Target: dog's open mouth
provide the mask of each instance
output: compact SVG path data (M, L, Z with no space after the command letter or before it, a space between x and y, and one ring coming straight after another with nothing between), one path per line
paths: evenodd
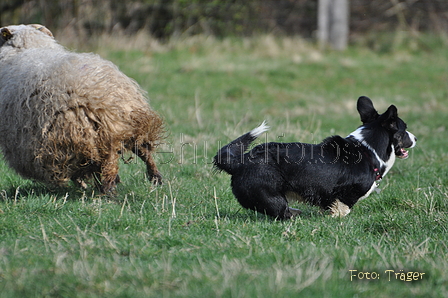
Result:
M409 155L408 151L402 148L400 148L395 151L396 156L401 159L405 159L409 157Z

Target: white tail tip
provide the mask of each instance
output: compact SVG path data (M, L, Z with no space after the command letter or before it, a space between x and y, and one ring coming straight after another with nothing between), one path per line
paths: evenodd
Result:
M268 130L269 130L269 126L266 125L266 119L261 125L254 129L250 131L251 136L256 137L257 137Z

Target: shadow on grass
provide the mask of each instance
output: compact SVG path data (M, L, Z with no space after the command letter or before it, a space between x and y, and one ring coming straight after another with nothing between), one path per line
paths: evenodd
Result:
M226 218L231 220L252 221L283 222L287 222L288 220L280 220L272 217L265 214L242 208L240 208L234 211L232 210L220 210L220 218ZM302 211L300 215L289 220L301 219L309 219L319 217L324 217L330 213L323 212L317 207L309 205L304 204L300 204L299 209ZM210 217L216 217L216 212L214 215L210 214Z
M91 187L84 190L70 183L67 187L57 186L49 186L42 183L30 181L27 181L23 184L18 186L16 185L10 185L1 190L1 196L3 200L14 200L18 201L22 198L53 196L57 198L63 198L73 200L79 199L83 197L96 197L100 195L100 193Z

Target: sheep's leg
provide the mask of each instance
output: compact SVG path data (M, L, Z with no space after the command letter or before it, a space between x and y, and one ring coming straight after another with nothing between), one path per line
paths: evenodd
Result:
M89 163L85 163L89 165L81 166L79 171L75 172L71 178L75 185L79 187L85 191L88 187L87 181L93 181L94 185L98 190L102 191L103 187L101 181L101 174L102 168L100 164L95 162L91 162ZM115 185L121 182L118 173L115 178Z
M162 183L162 177L151 154L152 150L152 146L149 144L141 144L143 145L136 146L131 150L141 159L145 162L147 169L147 171L148 179L153 182L153 184L157 185L161 185Z
M109 155L104 158L101 167L101 178L100 191L103 193L114 193L116 185L120 180L118 174L119 169L118 164L119 154L118 156L117 150L111 150Z

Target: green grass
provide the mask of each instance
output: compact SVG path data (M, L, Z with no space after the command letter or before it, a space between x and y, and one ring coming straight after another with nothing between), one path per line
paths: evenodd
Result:
M94 50L119 65L124 72L138 81L149 94L152 106L164 117L169 132L164 145L156 155L166 183L157 189L144 179L144 167L139 161L121 165L119 195L112 199L100 196L91 190L83 192L75 188L53 189L20 178L4 164L0 163L0 297L352 297L446 297L448 293L448 232L448 176L446 168L448 160L447 102L448 58L443 45L408 49L404 46L390 51L373 51L364 46L353 47L346 52L321 52L299 39L276 39L269 36L249 39L226 39L198 38L165 45L123 48L103 45ZM399 160L381 183L382 191L357 204L346 218L332 219L314 207L302 205L303 215L291 221L280 222L241 208L231 193L229 176L212 171L210 161L219 147L267 119L272 130L260 142L267 140L317 142L331 134L348 135L360 124L355 101L362 94L372 98L378 110L383 111L391 104L396 104L402 117L419 140L406 161ZM423 273L423 280L401 281L395 274L409 271ZM380 280L359 280L349 272L378 272ZM387 270L394 270L389 279Z

